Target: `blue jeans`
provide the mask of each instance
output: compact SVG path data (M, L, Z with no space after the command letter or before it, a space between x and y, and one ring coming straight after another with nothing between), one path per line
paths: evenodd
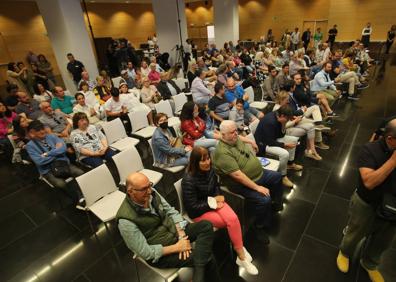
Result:
M265 187L270 190L270 196L266 196L256 191L243 186L229 187L233 192L242 195L248 201L248 205L249 209L255 213L256 219L256 226L259 227L269 228L271 224L272 211L271 204L272 201L277 202L281 202L282 200L283 189L282 182L282 177L281 173L269 170L263 169L263 174L261 178L254 183Z
M103 164L103 160L110 161L112 158L116 153L116 152L109 148L103 156L87 157L82 159L81 162L93 168L97 167Z
M203 138L203 137L194 141L194 147L198 147L198 146L202 147L207 148L210 152L215 150L215 148L218 142L218 140L214 139Z

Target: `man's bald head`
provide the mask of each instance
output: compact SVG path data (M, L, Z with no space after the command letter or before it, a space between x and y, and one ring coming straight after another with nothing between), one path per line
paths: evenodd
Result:
M45 113L46 114L51 115L53 114L53 110L49 102L45 101L44 101L40 103L40 107L41 111Z
M232 78L228 78L226 82L226 84L227 88L231 89L235 87L235 80Z
M146 183L149 183L149 179L144 174L137 172L135 172L128 175L126 181L126 186L128 191L131 189L138 189L142 186L145 186Z
M387 144L390 149L395 150L396 150L396 119L392 119L386 124L385 128L384 137Z
M16 94L18 98L18 100L22 103L29 103L30 99L29 95L25 92L23 91L19 91L17 92L16 93Z

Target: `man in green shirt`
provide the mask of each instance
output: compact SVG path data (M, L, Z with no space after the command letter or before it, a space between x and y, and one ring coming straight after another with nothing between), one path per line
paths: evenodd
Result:
M217 265L214 257L212 253L212 247L214 235L212 223L204 220L196 223L189 223L181 216L179 212L169 205L163 197L152 187L153 185L145 175L141 173L133 173L128 176L126 181L127 195L116 216L120 232L126 244L130 250L153 266L160 268L171 268L194 267L193 281L201 282L210 281L216 282L220 281ZM191 246L190 241L196 243L193 250Z
M70 96L65 95L63 88L59 86L55 86L54 91L55 96L51 101L51 107L55 110L59 110L68 115L72 113L73 113L73 101L74 99Z
M256 217L255 227L260 231L262 240L269 243L268 238L264 230L270 227L271 213L271 205L276 210L282 210L282 196L283 190L281 173L263 169L261 163L248 145L241 140L237 133L237 128L235 122L228 120L224 120L220 125L221 139L216 147L213 158L214 169L221 179L222 183L228 187L233 192L242 195L254 209Z

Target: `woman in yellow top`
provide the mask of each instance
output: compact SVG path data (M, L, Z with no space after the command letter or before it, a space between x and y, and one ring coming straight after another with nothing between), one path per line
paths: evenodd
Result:
M96 78L97 86L93 89L93 93L94 93L96 98L99 102L101 106L102 105L111 97L110 90L105 84L106 81L105 80L102 76L97 76Z
M354 52L351 50L347 50L344 55L343 60L342 58L342 62L344 66L344 67L350 71L352 71L356 72L358 68L354 61L353 56L354 58Z

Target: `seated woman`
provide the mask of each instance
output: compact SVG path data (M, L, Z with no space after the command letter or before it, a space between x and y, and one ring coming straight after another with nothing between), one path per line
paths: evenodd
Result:
M33 99L37 100L40 103L44 101L50 102L53 97L53 96L52 92L46 89L45 88L41 83L37 83L33 86L34 92L34 94Z
M83 163L92 167L97 167L103 164L103 160L111 161L111 157L115 155L115 151L109 148L106 138L102 132L93 125L90 125L88 118L86 114L81 112L77 113L73 116L73 127L74 129L71 133L71 141L77 155L77 159Z
M190 159L186 174L183 178L182 183L183 200L188 216L195 222L206 220L212 223L215 228L227 228L230 239L237 254L236 264L244 268L250 274L255 275L259 274L257 268L251 263L252 258L245 248L244 249L240 223L237 216L230 206L226 203L223 195L221 195L220 186L217 180L217 177L211 165L211 160L207 149L200 147L195 147L191 153Z
M161 80L160 75L160 74L156 69L156 65L155 63L151 63L150 66L150 71L148 75L148 77L150 80L151 84L157 85L160 81Z
M121 99L125 99L128 112L142 111L146 114L150 125L153 125L153 117L151 109L146 105L140 102L138 98L133 94L128 92L128 87L126 83L121 83L119 87L119 91L120 97L124 97Z
M13 158L13 163L16 162L27 161L31 161L30 157L26 150L26 145L30 140L29 135L27 131L27 129L32 120L27 118L25 114L19 114L13 121L13 126L14 130L13 134L13 138L16 145L16 149L14 149Z
M157 127L153 134L152 141L152 146L154 157L155 163L154 165L158 167L170 167L183 165L183 166L188 164L189 157L192 147L188 145L186 146L181 145L175 132L173 128L168 127L168 116L163 113L158 113L155 117L155 124Z
M94 107L91 106L86 104L85 95L79 92L74 96L77 102L77 103L73 108L73 113L77 113L81 112L86 114L88 118L90 124L94 125L100 122L101 116L99 108L99 104Z
M180 128L183 134L183 138L182 143L186 145L193 146L201 146L207 148L212 152L219 141L215 140L220 138L220 135L216 133L212 134L215 139L205 137L206 129L206 123L199 116L199 108L194 102L190 101L185 103L181 111L180 117L181 123Z
M96 79L96 85L94 89L93 88L93 92L96 98L100 103L101 105L105 103L111 96L110 87L109 89L106 85L106 80L102 77L104 76L97 76Z
M161 99L162 98L155 85L150 85L150 80L146 77L145 76L142 80L143 85L140 94L142 102L147 106L151 108L151 110L155 110L155 108L154 104L158 103Z
M143 59L141 63L141 66L140 70L143 77L147 77L149 75L150 71L150 69L146 60Z
M81 93L84 95L85 99L85 103L91 107L94 107L100 104L103 104L103 100L101 100L101 98L96 96L93 91L89 90L89 86L87 82L85 81L81 81L79 84L79 93Z
M306 147L305 156L312 159L317 160L322 160L322 158L317 152L315 146L315 125L313 120L304 117L303 113L295 112L294 119L287 122L285 128L286 126L286 134L292 136L298 137L307 136L306 141ZM289 104L289 93L285 91L281 91L276 98L276 103L273 109L273 112L277 110L282 106Z

